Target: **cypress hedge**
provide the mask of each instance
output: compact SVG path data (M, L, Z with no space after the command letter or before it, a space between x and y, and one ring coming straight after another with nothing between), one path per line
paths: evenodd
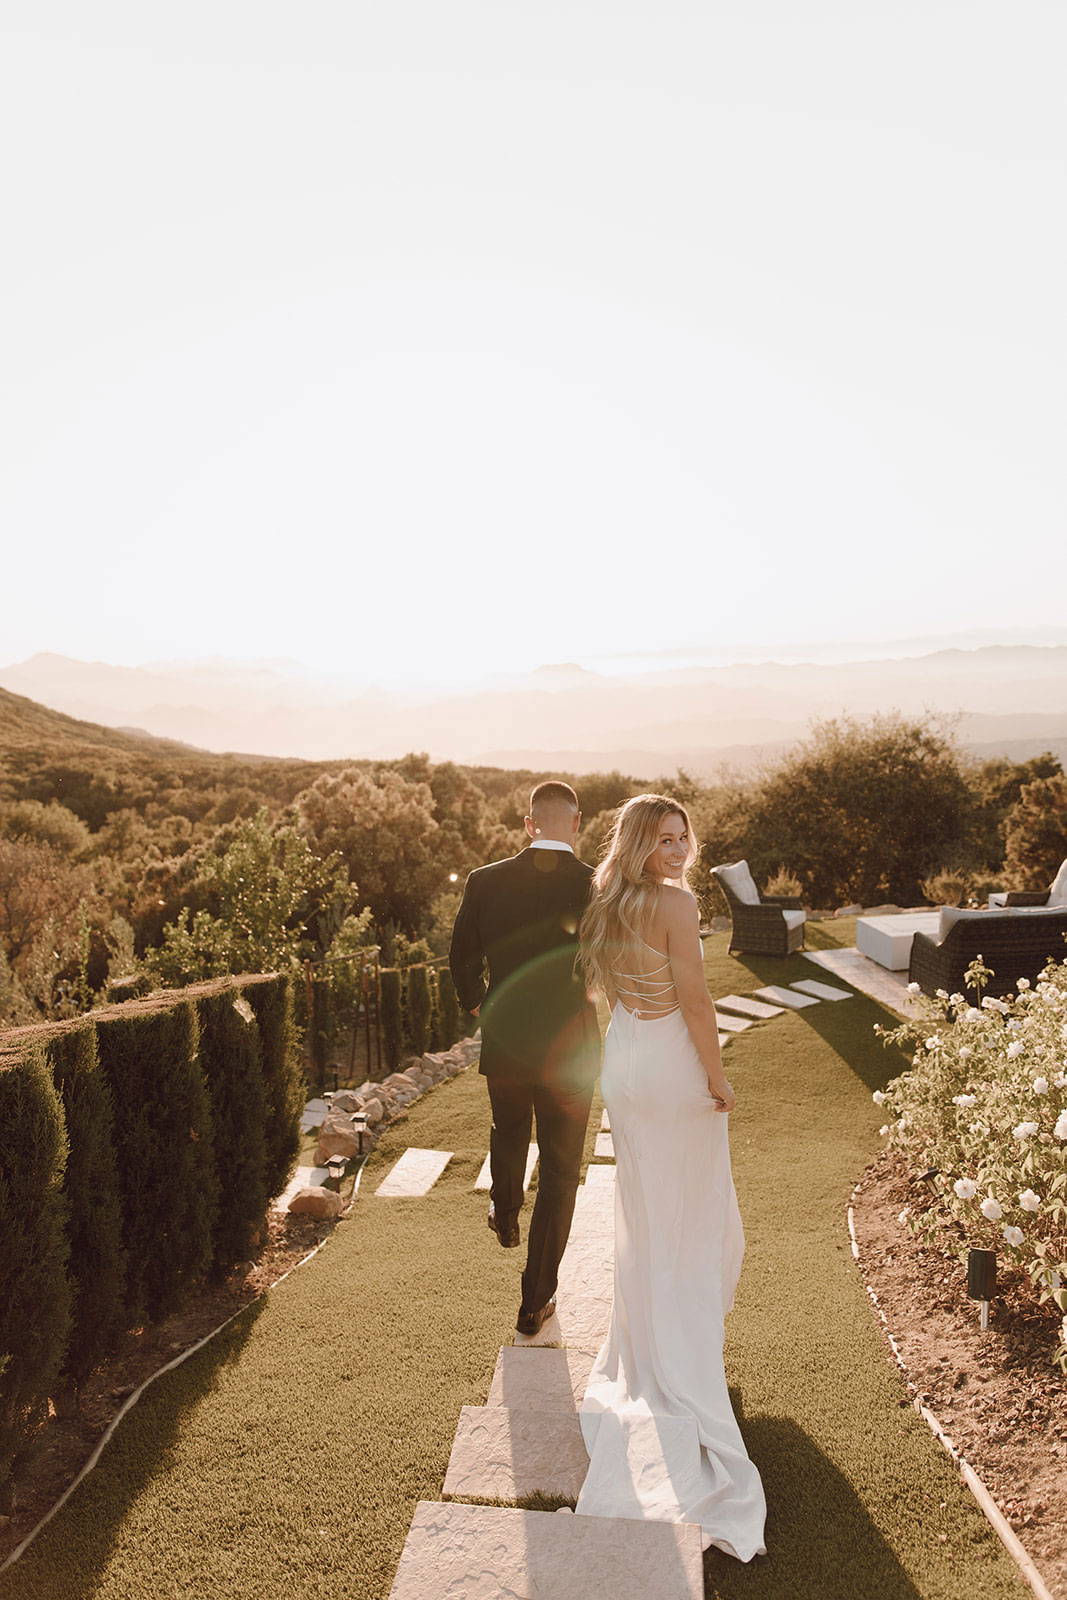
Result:
M446 968L441 968L438 974L438 1012L442 1042L440 1048L448 1049L462 1037L462 1026L458 998L450 971Z
M211 1264L218 1195L212 1144L210 1099L198 1056L198 1022L193 1003L165 993L96 1014L98 1053L112 1096L127 1265L127 1325L160 1319L175 1309Z
M15 1047L0 1056L0 1218L0 1406L0 1510L6 1511L12 1503L14 1475L47 1414L48 1401L63 1359L70 1321L70 1290L66 1275L67 1243L62 1185L67 1143L62 1107L40 1042Z
M259 1030L265 1103L265 1180L268 1199L284 1190L301 1145L300 1118L307 1097L295 1026L292 983L285 975L272 975L261 979L243 980L243 992L255 1015Z
M410 1053L421 1055L429 1048L432 1003L428 969L423 965L410 967L407 973L406 1043Z
M403 1030L402 1021L401 981L399 970L395 969L381 969L380 976L380 1012L383 1048L386 1064L390 1072L397 1071L400 1062Z
M62 1101L70 1145L64 1184L73 1319L61 1381L77 1390L93 1370L113 1352L125 1326L125 1252L122 1241L122 1217L114 1142L113 1110L108 1086L98 1061L95 1028L90 1020L80 1019L76 1024L56 1030L44 1041L56 1088Z
M198 1000L200 1026L199 1055L211 1103L211 1142L218 1199L212 1238L212 1266L217 1273L224 1273L249 1255L262 1226L268 1197L265 1173L265 1099L258 1028L252 1006L234 987Z

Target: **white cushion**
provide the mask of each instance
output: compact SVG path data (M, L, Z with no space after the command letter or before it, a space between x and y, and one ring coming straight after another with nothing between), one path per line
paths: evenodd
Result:
M1005 908L1007 891L989 893L987 903L989 908Z
M968 908L944 906L940 908L937 942L942 943L952 926L959 921L970 920L987 916L989 912Z
M803 909L784 909L783 914L788 929L792 930L804 924L806 914Z
M1067 857L1061 864L1049 892L1048 906L1067 907Z
M759 905L760 901L759 893L746 860L742 860L736 863L720 867L718 876L728 884L732 892L739 901L745 904Z

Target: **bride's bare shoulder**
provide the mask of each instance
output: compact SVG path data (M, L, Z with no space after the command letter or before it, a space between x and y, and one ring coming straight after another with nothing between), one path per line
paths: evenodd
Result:
M698 907L695 895L687 888L670 884L660 885L660 899L659 904L662 915L672 924L687 924L698 916Z

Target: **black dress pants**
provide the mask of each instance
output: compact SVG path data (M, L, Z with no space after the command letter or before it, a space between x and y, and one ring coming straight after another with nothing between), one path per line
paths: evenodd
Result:
M539 1169L536 1196L529 1230L526 1266L522 1276L522 1310L537 1311L556 1293L559 1265L569 1236L594 1085L571 1091L544 1083L522 1083L504 1075L486 1074L493 1118L490 1142L491 1196L496 1217L503 1223L516 1218L524 1201L523 1181L534 1116L539 1154Z

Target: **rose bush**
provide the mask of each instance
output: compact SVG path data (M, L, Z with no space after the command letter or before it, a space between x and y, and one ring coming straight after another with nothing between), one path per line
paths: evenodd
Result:
M978 957L965 975L968 996L938 992L937 1000L921 1002L921 1016L892 1030L875 1027L885 1042L912 1046L912 1067L873 1095L889 1116L882 1133L902 1153L915 1176L925 1179L933 1199L927 1207L908 1207L907 1222L912 1231L942 1241L947 1232L957 1240L961 1261L970 1247L993 1248L1027 1280L1039 1304L1053 1304L1062 1316L1053 1361L1067 1374L1067 962L1050 962L1035 985L1020 978L1017 995L981 998L991 972Z

